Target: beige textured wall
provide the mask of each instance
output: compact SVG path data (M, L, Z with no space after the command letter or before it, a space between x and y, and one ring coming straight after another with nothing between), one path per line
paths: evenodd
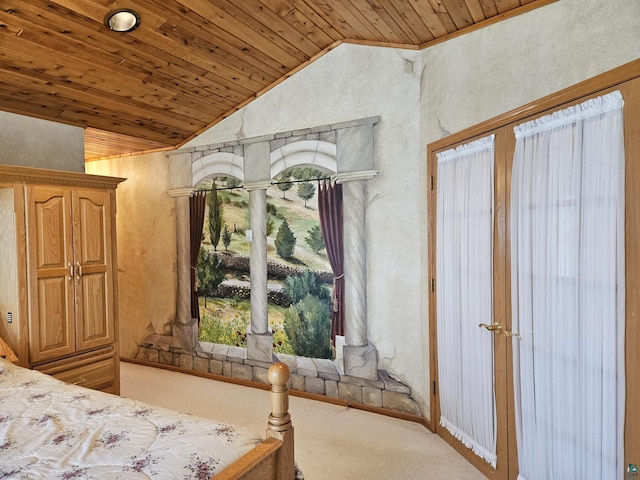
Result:
M27 166L69 171L84 172L84 132L82 128L62 124L14 114L0 111L0 164Z
M149 333L164 333L175 316L176 304L176 275L175 271L176 239L174 201L167 193L169 189L169 170L167 157L161 153L86 163L86 173L127 178L117 189L117 229L120 347L120 354L124 357L134 357L140 344Z

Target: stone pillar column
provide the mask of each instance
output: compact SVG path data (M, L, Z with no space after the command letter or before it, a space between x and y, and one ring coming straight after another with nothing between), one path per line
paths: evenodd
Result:
M193 188L171 189L168 194L176 199L176 230L177 252L176 257L177 291L176 316L173 326L173 346L191 351L196 350L199 345L197 320L191 317L191 290L190 267L190 220L189 199L193 193Z
M344 369L346 375L370 379L377 379L377 350L368 343L366 287L367 283L366 266L366 246L367 242L366 231L366 212L367 202L366 181L378 172L358 172L349 174L337 174L336 178L343 186L344 232L345 324L345 345L343 349Z
M265 184L245 184L244 188L249 191L249 204L251 233L250 258L251 302L251 322L250 329L252 333L261 334L268 332L267 270L266 212L266 189L270 183Z
M366 251L367 239L366 222L367 196L366 181L378 173L374 170L373 125L378 119L371 118L371 123L352 125L346 125L336 131L337 158L339 171L334 178L343 185L344 232L345 316L345 344L343 348L344 371L346 375L375 380L378 376L377 367L378 360L376 348L368 343L366 288L367 284L366 267Z
M345 284L345 323L345 335L346 345L360 347L367 345L368 341L367 336L366 279L366 228L365 224L366 206L365 183L361 181L343 181L344 207L344 262Z
M266 218L266 189L270 186L269 171L270 149L268 141L245 145L245 177L244 188L249 191L249 204L251 239L250 251L251 315L250 329L247 333L247 359L262 362L269 363L273 362L273 334L268 327L267 251Z

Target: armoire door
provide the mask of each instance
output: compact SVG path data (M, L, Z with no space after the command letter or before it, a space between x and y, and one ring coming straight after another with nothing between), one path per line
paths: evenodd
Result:
M75 284L73 261L71 199L70 191L63 188L38 186L27 188L27 244L29 272L29 313L30 325L29 330L30 362L35 363L74 353L76 345L74 318L75 300L74 296Z
M112 279L112 247L110 193L102 190L74 189L72 193L73 202L74 234L74 256L76 280L76 341L78 350L84 350L114 343L114 327Z
M28 217L28 239L30 290L30 353L31 363L37 363L113 343L115 339L112 282L112 240L110 194L103 190L58 188L41 186L27 187Z

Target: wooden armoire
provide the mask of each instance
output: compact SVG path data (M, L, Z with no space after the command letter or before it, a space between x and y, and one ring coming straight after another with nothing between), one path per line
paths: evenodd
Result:
M115 222L115 188L125 179L70 172L11 166L0 166L0 280L0 335L18 355L18 364L50 374L66 382L118 394L119 383L116 229Z

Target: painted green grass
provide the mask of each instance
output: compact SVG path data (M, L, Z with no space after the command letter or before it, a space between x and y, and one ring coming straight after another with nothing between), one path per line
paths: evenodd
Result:
M199 341L235 346L246 347L246 334L250 319L250 300L244 300L209 298L200 297L199 300L201 317ZM269 325L273 333L274 352L279 353L294 354L284 329L284 313L286 308L269 305L268 313Z

